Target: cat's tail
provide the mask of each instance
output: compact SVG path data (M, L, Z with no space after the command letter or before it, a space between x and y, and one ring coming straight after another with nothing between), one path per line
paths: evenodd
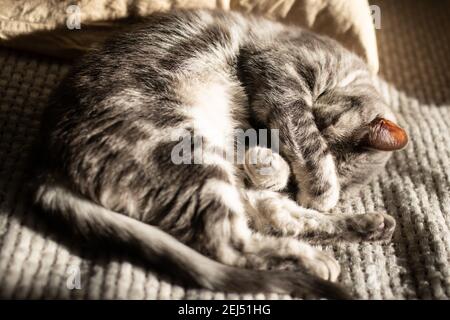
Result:
M75 228L85 237L89 239L96 237L107 242L112 245L124 245L135 250L141 256L154 267L165 271L170 275L176 277L190 285L225 292L247 293L258 292L272 292L302 296L306 294L333 299L347 299L351 298L344 289L337 285L309 274L291 271L264 271L244 269L225 265L210 259L178 241L173 237L157 228L100 206L60 185L47 183L41 185L37 190L35 202L47 212L57 213L70 223L70 228Z

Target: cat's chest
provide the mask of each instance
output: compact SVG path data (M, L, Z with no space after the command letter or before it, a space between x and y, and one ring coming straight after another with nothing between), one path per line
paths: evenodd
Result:
M221 147L225 147L233 143L234 133L235 129L240 128L244 125L246 116L245 106L246 104L246 97L241 88L237 87L232 83L221 81L213 81L206 83L188 85L186 95L189 91L188 103L184 108L184 112L191 120L195 135L201 136L209 143L215 146Z

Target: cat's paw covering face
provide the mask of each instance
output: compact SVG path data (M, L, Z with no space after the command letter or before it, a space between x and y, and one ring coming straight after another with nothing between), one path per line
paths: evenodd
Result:
M348 141L344 138L337 142L332 143L330 146L333 151L333 158L329 155L318 161L316 167L319 179L311 180L299 193L297 197L297 202L302 206L322 211L327 211L333 208L337 203L340 196L341 190L348 190L366 183L383 167L389 158L392 151L399 150L405 147L408 141L408 137L404 129L403 129L392 121L382 117L378 116L367 124L355 129L359 134L349 134ZM342 145L349 146L343 149Z

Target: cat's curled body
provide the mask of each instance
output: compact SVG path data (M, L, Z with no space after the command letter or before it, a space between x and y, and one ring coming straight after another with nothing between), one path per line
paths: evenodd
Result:
M406 142L404 131L394 124L395 118L374 88L370 74L361 60L330 39L261 18L238 14L199 10L154 15L131 31L112 38L100 49L87 55L77 64L55 92L43 119L43 164L35 202L45 210L66 219L87 238L98 237L136 249L143 258L191 284L215 290L242 292L268 291L292 294L308 292L327 297L346 297L345 292L333 283L339 274L339 266L333 258L299 240L303 235L320 239L389 239L396 223L387 214L375 213L348 217L322 213L336 205L342 190L363 183L387 161L390 151L401 148ZM248 129L256 126L279 130L280 155L259 147L250 148L246 154L255 156L258 162L240 166L227 160L219 151L233 143L235 129ZM187 132L203 137L203 164L174 164L171 154L179 141L173 137ZM298 197L293 201L278 191L285 187L290 172L299 187ZM275 169L272 174L260 175L258 169L263 158Z

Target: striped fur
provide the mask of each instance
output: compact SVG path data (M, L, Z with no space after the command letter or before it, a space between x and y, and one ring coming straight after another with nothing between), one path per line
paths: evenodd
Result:
M395 222L389 216L377 213L358 217L335 217L313 210L326 211L336 205L341 192L364 182L388 160L389 153L366 148L364 144L369 122L379 115L394 121L394 117L373 87L371 76L361 60L330 39L257 17L202 10L153 15L142 23L106 42L102 48L85 56L55 91L43 120L43 165L35 201L47 211L72 221L77 229L89 239L94 236L133 247L152 264L163 264L192 284L213 289L239 291L270 291L299 294L307 292L334 298L348 297L338 286L324 280L336 281L340 268L335 260L299 239L304 236L312 236L319 240L334 239L353 240L358 239L385 240L391 237ZM253 163L240 166L223 157L221 152L234 143L234 129L267 128L280 130L280 155L263 151L274 170L271 175L258 176ZM179 142L173 138L187 133L202 137L204 162L200 164L175 164L170 155ZM297 203L278 191L285 188L290 173L298 188ZM288 268L289 273L251 270ZM190 248L210 257L201 256Z

